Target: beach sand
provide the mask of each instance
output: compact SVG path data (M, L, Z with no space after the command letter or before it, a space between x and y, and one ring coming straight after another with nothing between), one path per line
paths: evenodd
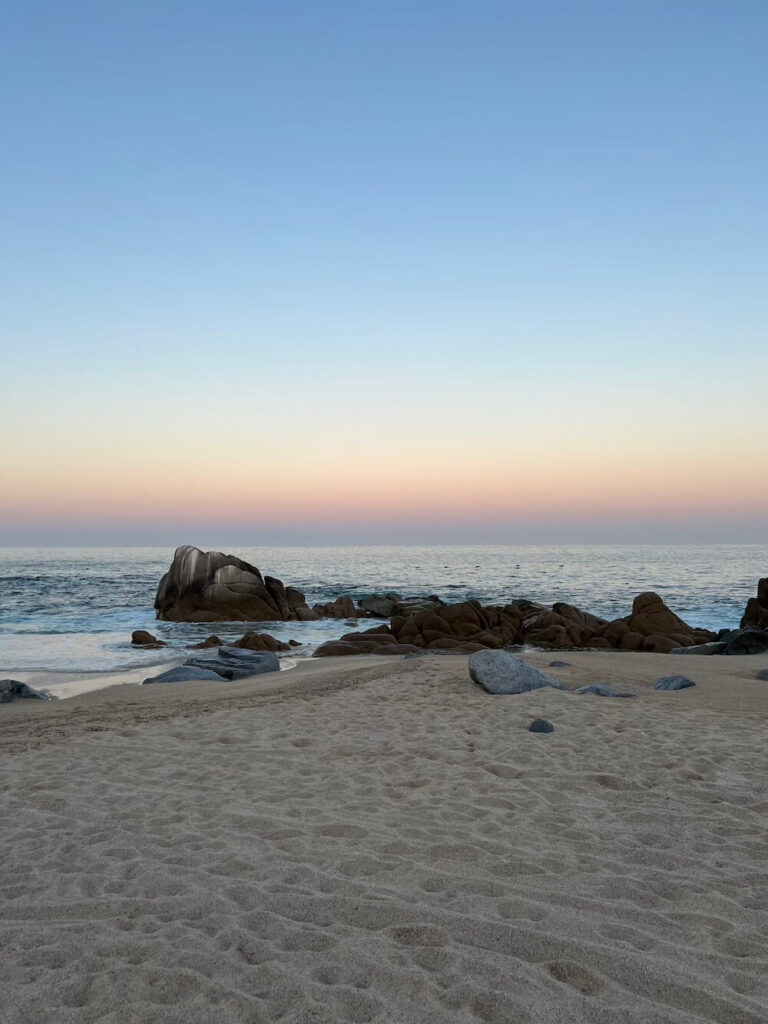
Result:
M767 1024L768 1004L768 684L755 678L768 656L733 658L573 652L525 656L540 668L558 657L572 667L549 670L571 688L593 681L613 681L639 695L631 701L545 691L493 698L469 681L465 657L334 659L239 683L112 688L57 703L19 702L0 709L2 816L0 1021L16 1024L215 1022L483 1022L526 1024L702 1022ZM697 687L672 694L650 691L656 678L679 671L696 680ZM550 735L528 733L529 721L541 714L556 725Z

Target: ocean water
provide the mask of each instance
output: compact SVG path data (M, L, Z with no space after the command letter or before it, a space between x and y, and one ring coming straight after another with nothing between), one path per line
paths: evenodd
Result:
M435 594L450 602L474 598L492 604L522 597L548 604L561 599L608 618L627 614L636 593L655 589L679 615L693 624L714 628L737 626L747 600L755 593L758 577L768 575L768 545L745 546L293 547L232 548L232 552L305 592L309 604L347 594L354 598L390 590L406 595ZM102 672L131 669L165 660L178 660L181 650L215 631L225 641L244 633L246 624L193 624L158 622L152 607L157 584L172 560L172 548L82 548L34 549L0 548L0 671ZM351 629L341 620L326 620L314 623L260 623L258 628L285 640L294 638L306 646L296 652L309 654L317 644ZM149 629L170 646L162 651L139 651L130 646L130 633L137 628Z

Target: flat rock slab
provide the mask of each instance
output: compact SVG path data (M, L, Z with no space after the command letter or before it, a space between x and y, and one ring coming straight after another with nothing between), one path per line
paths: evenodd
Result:
M536 733L552 733L554 730L554 726L552 722L546 719L540 718L536 718L530 723L528 731Z
M602 697L635 698L636 694L628 692L614 690L608 683L597 682L581 687L576 690L576 694L590 694Z
M192 681L206 681L221 682L225 681L225 677L209 669L197 666L184 665L168 670L160 675L143 680L143 685L158 683L176 683Z
M700 655L702 656L723 654L727 645L723 640L713 642L684 647L675 648L668 653L678 655Z
M763 681L768 681L768 669L763 669L757 673L757 679Z
M213 656L198 655L188 659L184 667L193 667L203 670L210 670L228 680L233 681L271 672L279 671L280 663L276 654L272 652L258 652L228 647L216 648Z
M570 667L571 663L559 660L554 660L549 663L549 667L561 668L564 667Z
M516 657L505 651L495 650L483 650L471 654L468 663L470 677L488 692L494 694L519 694L547 687L567 692L567 687Z
M676 691L695 686L695 682L684 676L680 675L673 675L659 679L653 686L653 690L662 691Z

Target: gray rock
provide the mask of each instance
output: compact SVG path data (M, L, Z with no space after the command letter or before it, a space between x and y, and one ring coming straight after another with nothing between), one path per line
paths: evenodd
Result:
M558 660L554 660L549 663L549 667L561 668L564 667L570 667L571 663L566 663L568 662Z
M358 600L358 606L365 611L376 617L387 619L396 613L398 603L401 599L400 595L394 594L379 595L377 594Z
M768 630L758 629L746 629L735 632L726 642L724 655L752 655L765 653L768 649Z
M468 664L470 677L491 694L519 694L545 687L549 687L567 692L567 687L516 657L503 650L481 650L470 655Z
M668 653L678 655L719 655L725 652L726 642L720 640L707 643L686 647L675 648Z
M764 681L768 681L768 669L762 669L757 674L757 679Z
M552 733L554 730L554 725L549 720L541 718L535 718L529 726L529 731L536 733Z
M576 694L591 694L602 697L635 698L636 694L623 691L615 691L609 684L601 682L597 682L581 687L576 690Z
M205 681L222 682L226 680L224 676L209 669L194 665L183 665L168 670L157 676L148 678L143 681L143 685L158 683L176 683L192 681Z
M684 676L680 675L673 675L659 679L653 686L653 690L662 691L676 691L695 686L695 682Z
M0 681L0 703L5 703L13 701L17 699L31 699L48 700L52 699L50 695L37 690L31 687L27 684L13 679L4 679Z
M279 670L280 664L277 655L272 652L259 652L225 646L215 649L210 656L200 655L187 659L185 665L214 671L226 679L232 681Z

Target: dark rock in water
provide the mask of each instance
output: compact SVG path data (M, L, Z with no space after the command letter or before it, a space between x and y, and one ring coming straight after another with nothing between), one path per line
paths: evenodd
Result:
M290 639L288 642L289 646L290 647L294 648L302 646L301 642L298 641L294 639Z
M330 603L324 604L317 604L313 606L312 610L316 618L330 618L351 619L355 620L359 618L369 617L369 613L360 608L356 608L352 599L348 596L343 596Z
M699 655L703 656L720 655L725 651L726 643L721 640L717 641L685 647L674 648L668 653L676 655Z
M208 668L195 665L184 665L168 670L160 675L143 680L143 685L159 683L179 683L193 681L203 681L222 682L226 679L222 674L217 673Z
M211 635L198 644L190 645L190 649L205 649L222 646L223 643L219 637L214 635Z
M253 632L248 632L231 646L235 648L242 648L247 650L260 652L269 651L269 652L286 651L290 649L289 644L278 640L269 634Z
M759 579L757 597L749 599L740 623L741 628L768 630L768 577Z
M756 678L762 681L768 681L768 669L763 669L758 672Z
M609 684L601 682L597 682L581 687L576 690L576 694L591 694L602 697L633 698L637 696L633 693L622 691L615 691Z
M0 681L0 703L6 703L11 702L17 699L31 699L48 700L52 699L50 695L37 690L29 686L25 683L11 679L4 679Z
M358 600L358 606L372 616L387 619L396 613L398 604L402 599L400 595L393 593L382 594L384 595L377 594Z
M536 733L552 733L554 730L554 725L549 720L542 718L536 718L530 723L528 731Z
M561 668L564 667L571 667L571 663L563 662L565 661L554 660L549 663L549 667Z
M727 640L724 655L752 655L765 653L768 649L768 630L760 629L744 629L737 632Z
M519 694L545 687L549 687L567 692L567 687L516 657L505 651L493 650L484 650L473 653L470 657L468 664L470 677L491 694Z
M680 675L673 675L659 679L653 686L653 690L662 691L676 691L695 686L695 682L684 676Z
M141 646L153 648L158 648L166 646L165 642L159 640L153 635L147 631L143 630L137 630L132 632L131 643L135 646Z

